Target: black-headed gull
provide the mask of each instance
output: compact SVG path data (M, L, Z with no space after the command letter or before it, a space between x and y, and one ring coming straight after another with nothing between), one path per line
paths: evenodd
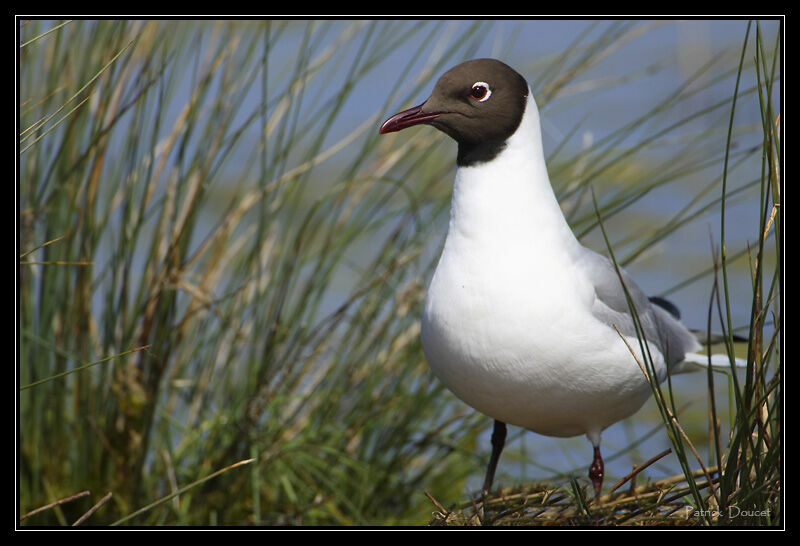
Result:
M543 151L539 115L531 88L521 74L495 59L478 59L459 64L440 77L430 97L420 105L392 116L379 128L382 135L420 124L432 125L458 142L457 169L453 188L448 233L438 264L427 291L421 326L422 349L433 372L458 398L495 420L491 456L483 488L485 494L491 487L497 463L505 442L506 422L547 436L568 437L585 434L594 446L594 458L588 474L599 497L604 471L600 448L602 430L638 411L651 394L651 388L633 354L641 351L620 276L609 259L583 246L573 234L552 191ZM706 364L708 360L695 336L680 323L675 307L660 298L649 299L624 272L620 273L635 306L659 382L669 374L690 369L685 363ZM727 356L715 355L712 365L729 365Z

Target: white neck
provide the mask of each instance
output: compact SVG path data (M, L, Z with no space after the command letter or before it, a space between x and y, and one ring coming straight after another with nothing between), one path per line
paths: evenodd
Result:
M472 166L457 168L453 190L448 243L456 243L455 239L498 247L512 248L518 244L525 244L532 250L553 251L571 253L578 243L563 215L552 189L547 171L543 149L538 110L531 89L521 123L501 153L492 160Z

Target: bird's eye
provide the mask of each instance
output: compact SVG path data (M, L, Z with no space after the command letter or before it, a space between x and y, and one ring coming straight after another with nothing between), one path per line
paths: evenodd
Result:
M491 90L488 84L484 82L477 82L473 84L471 90L470 97L481 102L487 101L491 95Z

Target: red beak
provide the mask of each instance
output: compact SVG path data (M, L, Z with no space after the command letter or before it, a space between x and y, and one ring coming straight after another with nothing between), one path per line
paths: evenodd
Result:
M411 126L428 122L442 115L441 113L430 113L421 111L424 103L414 107L400 112L392 116L382 124L379 130L379 134L384 134L398 131Z

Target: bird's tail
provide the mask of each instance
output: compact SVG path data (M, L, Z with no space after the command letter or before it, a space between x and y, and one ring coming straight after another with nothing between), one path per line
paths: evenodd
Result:
M726 354L712 354L709 359L709 355L700 353L686 353L683 360L675 365L671 372L678 373L693 371L699 369L704 369L710 365L712 368L723 369L730 369L731 365L730 357ZM738 369L742 369L747 367L747 360L739 358L734 358L734 366Z

